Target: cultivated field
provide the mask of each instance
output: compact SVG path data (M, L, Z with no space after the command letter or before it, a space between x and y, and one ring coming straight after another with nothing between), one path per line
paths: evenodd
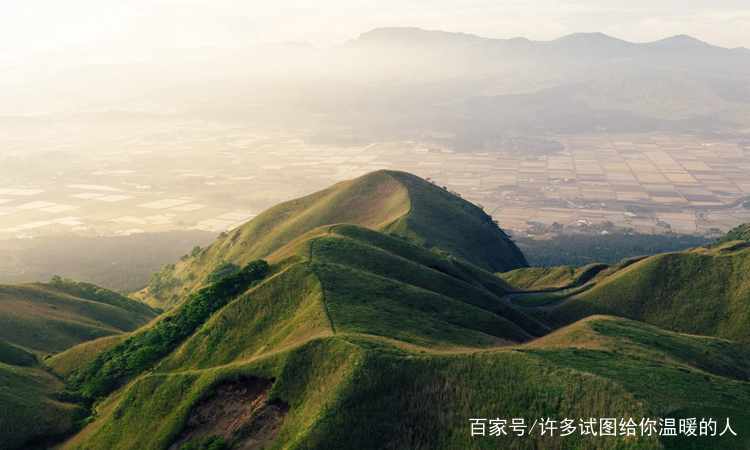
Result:
M0 238L70 230L98 234L121 234L178 229L197 229L218 232L233 229L272 205L375 170L388 169L408 171L430 179L483 206L505 228L522 229L530 222L570 225L593 224L607 221L645 233L663 232L706 233L713 228L725 231L750 219L750 210L742 208L740 199L750 194L750 157L734 142L705 142L691 136L637 135L599 135L547 137L564 145L563 151L539 156L522 156L524 151L459 153L435 144L419 142L376 143L338 146L308 143L286 131L248 131L246 125L183 120L171 122L135 121L129 125L105 122L98 126L73 123L36 130L18 130L0 133L0 144L5 150L0 158Z

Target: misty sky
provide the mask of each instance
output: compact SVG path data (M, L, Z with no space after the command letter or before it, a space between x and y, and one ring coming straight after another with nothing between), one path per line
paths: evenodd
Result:
M550 40L570 33L599 31L628 41L647 42L678 34L688 34L713 44L731 48L741 46L750 48L750 3L745 0L627 0L527 0L523 1L461 0L280 0L273 1L199 0L0 0L0 63L17 64L23 61L91 62L131 60L153 57L163 50L199 47L246 47L265 41L307 41L320 48L337 45L375 27L407 26L463 32L497 38L526 37L537 40Z

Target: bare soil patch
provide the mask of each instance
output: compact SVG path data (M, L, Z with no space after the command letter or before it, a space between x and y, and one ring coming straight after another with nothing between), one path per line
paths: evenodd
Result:
M174 443L170 446L168 450L178 450L186 443L199 441L206 436L214 436L229 442L234 446L242 445L242 449L256 449L273 442L281 425L281 421L289 410L289 405L278 399L267 403L273 382L256 378L252 378L238 383L232 382L223 383L214 388L213 393L193 408L183 431Z

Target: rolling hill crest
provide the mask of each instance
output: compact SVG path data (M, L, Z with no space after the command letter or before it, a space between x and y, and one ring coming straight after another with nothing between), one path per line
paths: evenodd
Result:
M229 266L238 268L254 259L270 257L295 240L306 240L306 233L316 233L316 228L338 224L349 224L375 231L430 250L434 253L459 258L491 273L505 271L528 266L524 256L518 248L483 210L446 190L413 175L403 172L382 170L370 173L356 179L339 183L319 192L280 204L265 211L246 224L226 234L195 257L177 266L169 276L171 280L167 287L156 293L143 292L141 298L148 304L158 307L171 307L188 292L192 292L212 278L212 271Z
M156 295L144 293L149 304L174 308L149 326L116 343L100 346L95 342L76 347L53 358L48 364L68 384L62 398L88 404L115 398L152 377L166 382L174 374L194 373L217 374L212 368L241 366L251 361L293 354L302 348L334 345L335 350L383 345L440 352L457 352L519 344L549 333L549 328L503 301L500 297L517 289L494 275L495 271L528 266L523 255L505 233L479 208L444 189L412 175L400 172L379 171L277 206L227 234L173 269L172 280ZM232 277L242 268L261 258L269 262L264 278L225 297L217 285L233 286ZM80 445L88 449L88 442L112 442L108 431L120 427L118 417L129 414L117 406L114 415L102 414ZM170 424L158 447L186 439L181 416L156 420L155 424ZM156 432L147 427L132 434L132 439L154 439L140 434ZM196 405L187 401L188 410L174 410L183 415Z
M749 444L750 417L745 406L750 402L750 353L744 346L716 337L704 337L663 330L647 318L589 315L574 321L557 310L581 303L576 299L548 312L516 308L505 296L521 291L495 273L519 268L505 278L529 286L539 284L592 283L633 273L648 262L637 258L619 266L550 270L529 269L520 251L481 209L433 184L403 172L378 171L272 208L159 276L156 291L140 293L152 305L170 309L145 326L129 334L84 343L46 360L46 367L58 378L44 383L14 369L0 373L20 389L34 381L41 396L54 397L70 438L60 445L62 449L355 448L741 448ZM695 439L653 435L611 440L573 436L476 437L469 435L469 418L600 417L701 417L729 417L740 438ZM45 433L37 429L25 431L38 440ZM16 439L9 448L23 448L24 439ZM24 355L8 351L9 359ZM48 434L65 432L58 427Z

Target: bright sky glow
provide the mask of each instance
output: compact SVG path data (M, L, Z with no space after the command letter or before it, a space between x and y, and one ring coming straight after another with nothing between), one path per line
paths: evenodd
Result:
M527 0L523 2L487 0L286 0L265 1L215 0L3 0L0 4L0 62L13 64L33 60L51 60L68 62L126 60L154 54L164 50L203 47L244 48L265 41L307 41L320 48L338 45L376 27L407 26L463 32L494 38L526 37L537 40L551 40L570 33L599 31L632 42L647 42L679 34L687 34L713 44L731 48L741 46L750 47L750 4L745 0L630 0L626 2L610 0Z

